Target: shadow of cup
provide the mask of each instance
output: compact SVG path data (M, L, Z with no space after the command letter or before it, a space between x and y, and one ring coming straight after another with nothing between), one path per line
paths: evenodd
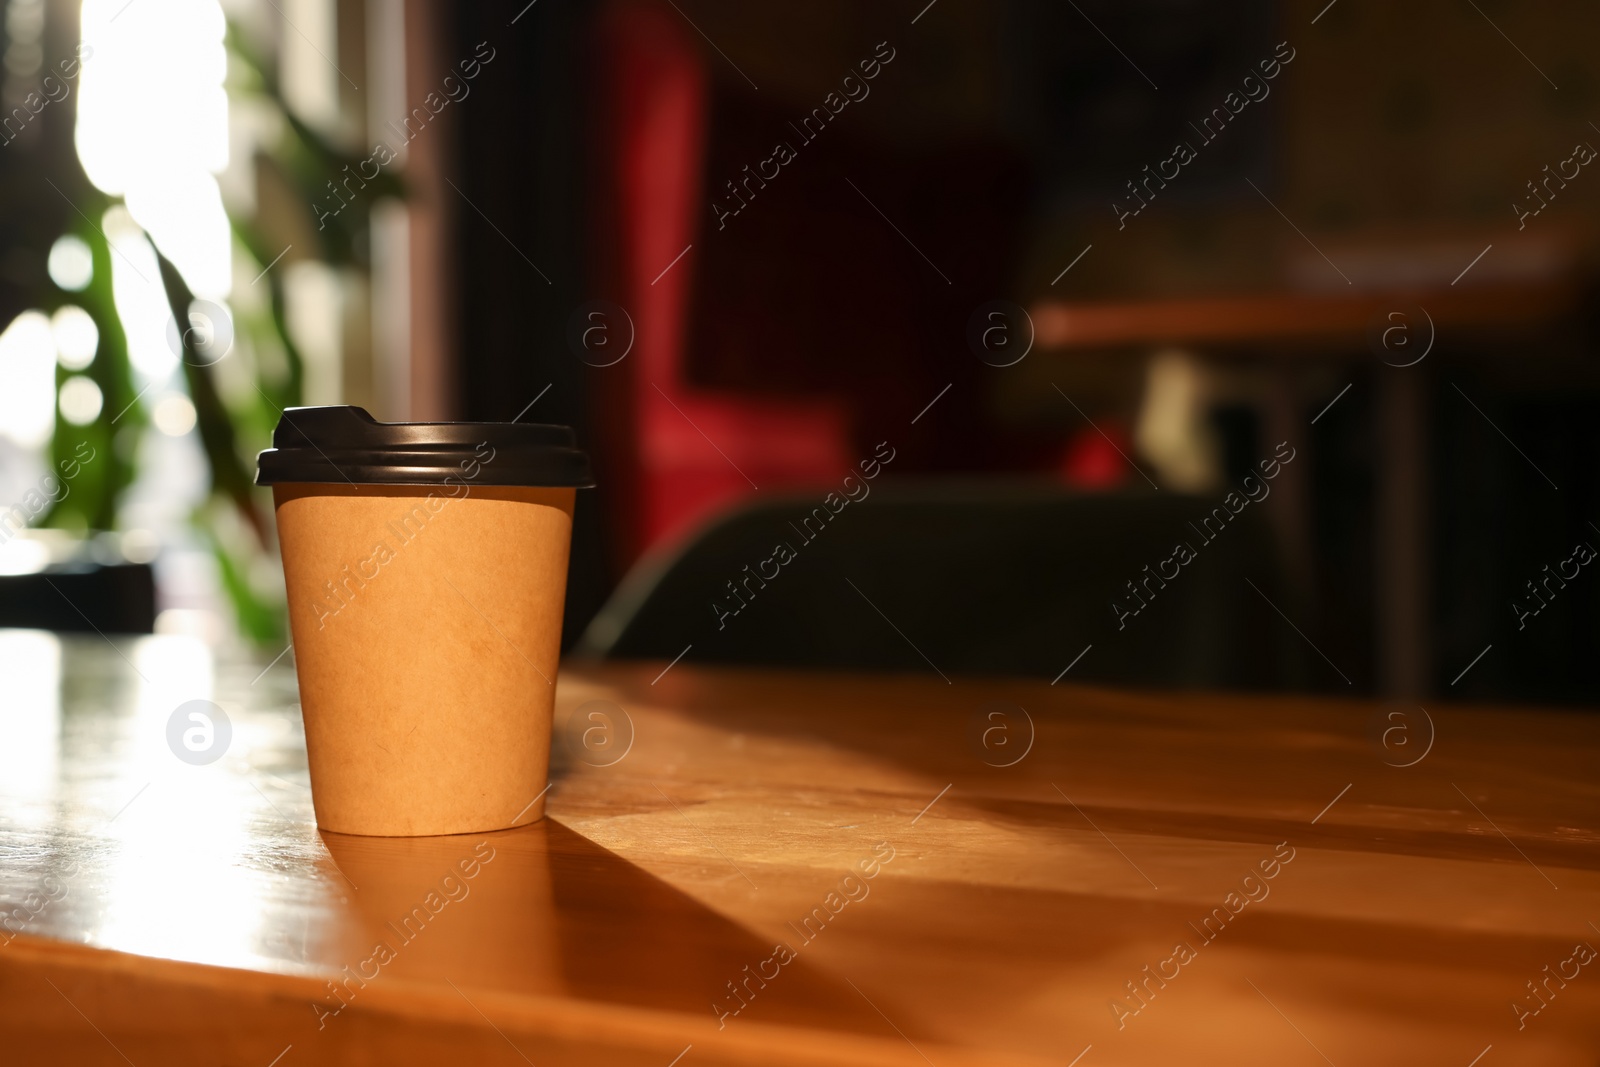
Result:
M714 1031L738 1018L866 1033L881 1032L882 1018L849 987L815 964L819 954L792 927L762 935L722 915L656 876L553 819L494 833L418 838L380 838L321 832L346 891L349 952L360 954L334 983L359 1000L363 981L451 982L469 999L474 989L526 995L555 995L698 1016ZM775 941L789 945L793 953L777 977L754 974L775 954ZM851 943L846 935L824 935L840 951Z
M459 986L544 994L565 991L551 873L547 823L542 822L510 831L420 838L375 838L324 832L320 833L345 881L350 903L361 927L355 941L363 955L347 970L363 980L381 982L384 976L423 981L449 980Z

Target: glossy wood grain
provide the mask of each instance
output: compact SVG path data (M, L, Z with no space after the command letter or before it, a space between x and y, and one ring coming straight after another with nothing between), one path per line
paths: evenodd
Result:
M205 647L177 638L78 639L0 632L0 1060L6 1063L325 1063L746 1064L1470 1064L1593 1065L1600 1057L1600 963L1575 963L1575 945L1600 945L1600 721L1580 713L1378 705L1306 699L1137 694L1025 681L781 674L653 665L565 670L559 682L557 762L545 821L513 831L459 837L372 839L321 833L313 826L291 664L215 663ZM233 725L228 753L207 767L181 763L165 740L171 712L189 699L216 700Z

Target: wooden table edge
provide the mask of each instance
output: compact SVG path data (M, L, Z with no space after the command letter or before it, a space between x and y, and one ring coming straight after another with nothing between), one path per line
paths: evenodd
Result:
M922 1040L914 1045L900 1036L877 1038L744 1019L719 1032L707 1021L676 1012L544 995L509 993L461 985L471 1000L438 986L388 976L367 986L350 1012L423 1026L478 1028L491 1013L496 1029L527 1040L552 1039L592 1049L656 1056L666 1049L669 1058L689 1044L697 1050L696 1063L807 1065L924 1065L932 1053L941 1066L1041 1067L1047 1061ZM52 977L140 985L142 989L182 997L186 992L223 994L247 1014L269 1014L275 1005L303 999L310 1017L312 1004L324 996L327 977L242 969L148 956L22 934L0 948L0 974ZM13 1036L27 1029L28 1020L13 1017L8 1005L0 1001L0 1030Z

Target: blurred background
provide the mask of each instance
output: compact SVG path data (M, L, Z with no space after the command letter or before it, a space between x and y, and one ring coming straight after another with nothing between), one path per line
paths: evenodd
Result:
M283 407L357 403L381 420L524 420L572 424L595 459L598 487L579 495L564 644L588 656L973 673L1196 688L1269 688L1421 699L1594 703L1600 579L1586 566L1598 545L1594 285L1600 194L1595 8L1569 1L1425 0L1399 6L1311 0L737 4L721 0L4 0L0 106L0 602L0 625L196 634L270 658L289 652L269 493L251 480Z

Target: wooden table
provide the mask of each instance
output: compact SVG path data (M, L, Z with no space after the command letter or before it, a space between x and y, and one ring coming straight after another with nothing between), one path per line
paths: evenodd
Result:
M1600 720L1580 714L1430 706L1431 732L1417 708L1307 699L1144 694L1021 681L781 674L649 665L565 671L560 682L559 769L542 823L515 831L429 839L367 839L319 833L313 825L292 669L216 661L202 645L176 637L68 639L0 631L0 1061L9 1064L679 1064L1081 1064L1585 1065L1600 1052L1600 962L1577 963L1575 945L1600 945ZM190 699L215 699L233 726L227 754L207 767L181 763L165 740L172 710Z

